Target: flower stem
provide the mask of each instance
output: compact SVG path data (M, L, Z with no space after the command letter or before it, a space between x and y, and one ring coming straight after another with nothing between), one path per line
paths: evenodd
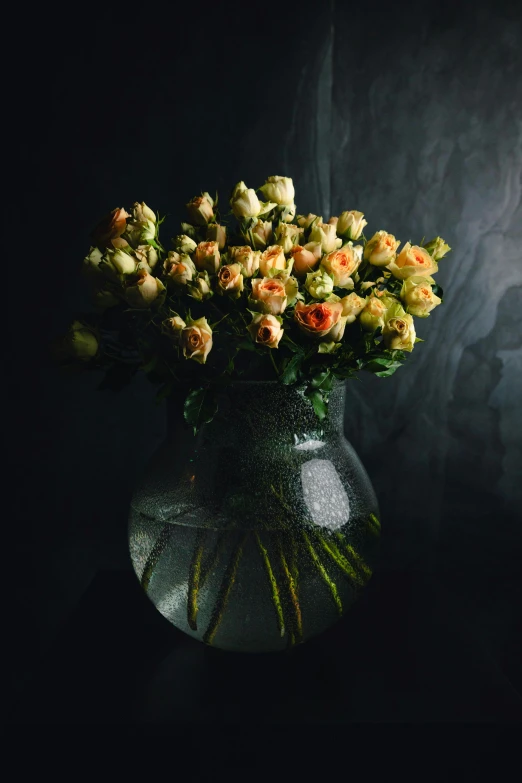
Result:
M203 641L208 644L212 644L213 639L223 617L232 588L234 584L238 568L247 534L245 533L237 543L227 567L225 573L217 599L212 614L209 625L203 637Z
M148 590L149 584L155 568L170 538L172 528L170 524L166 524L157 539L147 559L141 578L141 584L146 593Z
M335 584L328 574L320 560L306 532L303 531L303 536L305 543L313 561L325 583L326 583L330 590L340 616L343 614L343 610L342 603Z
M193 631L197 630L197 620L198 606L197 602L201 579L201 568L203 552L203 539L204 535L203 531L198 530L196 534L195 551L189 569L188 597L187 612L187 618L189 626Z
M369 515L368 524L369 528L375 535L379 536L381 531L381 525L379 520L377 516L373 513Z
M360 571L365 578L365 582L371 577L372 571L362 558L346 540L341 533L337 532L335 535L338 540L345 548L349 556L355 564L356 568Z
M331 540L328 541L324 536L318 535L319 542L324 550L342 571L354 582L359 586L363 586L364 582L346 558L339 550L335 543Z
M283 637L285 633L285 626L283 613L278 586L269 558L268 551L262 542L259 534L256 530L255 534L256 540L262 556L270 584L272 593L272 598L276 612L281 637Z
M297 593L297 587L289 565L285 556L281 538L278 538L278 545L279 553L287 583L288 592L295 616L293 626L290 632L290 644L292 645L302 641L302 616Z

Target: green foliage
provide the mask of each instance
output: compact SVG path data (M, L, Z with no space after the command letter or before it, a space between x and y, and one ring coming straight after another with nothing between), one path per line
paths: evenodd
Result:
M214 392L208 389L200 388L190 391L184 403L184 419L192 426L195 434L200 429L202 425L211 422L218 410L218 404Z

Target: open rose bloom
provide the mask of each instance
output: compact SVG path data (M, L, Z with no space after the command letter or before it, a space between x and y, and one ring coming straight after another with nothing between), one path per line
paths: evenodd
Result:
M135 201L129 209L115 207L96 225L83 262L84 278L91 291L97 320L92 329L73 330L75 354L81 361L109 369L120 359L130 365L136 356L136 369L143 369L168 390L177 385L209 394L235 381L256 378L306 386L308 397L325 405L331 385L366 369L383 377L395 371L417 344L415 318L425 318L443 303L443 291L434 278L451 248L440 235L422 244L405 243L383 227L364 233L372 218L350 204L337 215L299 214L296 205L298 196L291 178L273 174L259 185L241 181L220 197L211 189L188 199L170 249L164 249L159 238L163 217L144 201ZM120 334L124 344L119 352L114 346L115 334Z

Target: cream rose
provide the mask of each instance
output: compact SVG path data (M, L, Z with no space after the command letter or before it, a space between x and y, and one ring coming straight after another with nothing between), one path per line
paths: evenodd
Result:
M335 286L343 288L353 288L353 281L351 276L357 269L362 259L363 248L359 245L355 246L350 242L340 249L327 254L322 260L321 265L333 278Z
M279 176L270 176L259 190L263 193L264 197L269 201L279 205L289 205L294 203L295 191L292 179L287 177Z
M243 218L256 217L261 213L262 207L254 189L245 188L236 193L232 198L230 202L232 211L236 218Z
M219 268L220 262L220 254L217 241L200 242L195 250L194 261L196 268L200 271L206 271L210 274L215 274Z
M438 267L437 263L425 249L419 246L413 246L408 242L394 261L388 265L388 270L397 278L403 280L413 275L418 275L425 276L434 274L438 271Z
M283 249L284 253L289 253L292 247L299 244L300 235L303 233L304 229L293 224L280 223L276 229L275 234L275 238L277 242Z
M386 321L383 330L383 342L388 349L395 350L400 350L410 352L412 351L415 343L416 335L413 319L410 313L390 318Z
M212 223L207 226L207 240L216 241L218 245L219 250L221 250L225 247L226 243L226 227L216 223Z
M347 318L347 324L353 323L366 305L366 298L362 298L353 292L341 299L342 309L342 315Z
M170 251L165 263L168 265L167 274L167 281L177 286L186 286L196 275L196 268L190 256L186 254L180 254Z
M320 338L326 336L340 320L342 312L342 304L335 302L333 303L323 302L306 305L298 301L295 308L294 315L294 319L299 327L307 336Z
M181 344L185 358L192 359L200 364L204 364L211 349L213 340L212 334L212 330L204 316L196 320L188 319L187 324L182 330L181 339Z
M301 215L297 216L297 223L307 231L316 220L318 224L322 224L322 217L316 215L310 212L307 216Z
M327 224L317 222L312 225L309 237L309 242L320 242L324 253L330 253L342 246L342 239L337 237L335 225Z
M142 269L138 273L138 279L136 283L128 287L125 293L127 301L132 308L145 308L150 306L158 297L165 288L159 279L152 276L147 271Z
M400 294L400 297L406 307L406 312L417 317L428 317L430 312L441 303L441 299L433 293L431 284L435 282L432 277L412 276L404 280Z
M119 276L124 276L132 274L136 272L137 266L136 258L132 255L124 250L119 248L114 250L108 250L106 256L108 262Z
M207 192L200 196L194 197L186 206L189 215L189 219L196 225L205 226L214 218L213 201Z
M261 255L259 261L259 268L263 277L267 277L269 269L277 269L284 270L287 264L283 248L279 245L274 245L267 248Z
M202 301L209 298L214 294L211 288L210 279L207 271L199 272L192 282L188 284L188 292L191 297L197 300Z
M262 219L258 219L251 230L251 234L255 248L263 250L267 247L272 240L273 234L271 221L263 221ZM248 241L249 237L244 237Z
M190 254L194 253L197 247L197 244L192 238L185 234L180 234L175 239L175 245L176 249L179 253L186 254Z
M272 349L277 348L280 341L283 335L284 331L281 326L280 320L275 316L271 314L260 314L253 317L252 323L248 326L248 330L254 342L265 346Z
M348 321L347 316L341 316L337 322L332 328L328 334L329 341L333 341L335 343L341 341L344 334L346 325Z
M362 327L365 331L374 332L378 327L383 328L384 326L388 311L392 306L398 304L396 300L384 296L380 298L377 296L373 295L368 298L365 306L360 313L359 318Z
M224 295L225 293L233 298L239 298L244 286L243 277L240 264L236 263L223 265L218 271L217 292Z
M138 269L146 269L146 271L151 272L156 265L159 258L157 250L151 245L139 245L134 252L138 262Z
M99 247L116 247L127 244L121 237L127 227L127 219L131 216L122 208L117 208L113 210L101 220L91 234L94 243Z
M355 240L359 239L364 228L367 224L363 213L355 210L342 212L338 219L336 229L338 235L348 239Z
M232 263L239 263L242 268L242 272L245 277L250 278L258 271L261 253L258 251L254 251L250 246L246 245L244 246L229 246L228 251L228 257Z
M165 320L162 325L164 333L166 333L177 344L181 341L182 330L186 327L186 323L180 316L176 315L172 317Z
M279 315L283 313L287 305L288 301L285 285L282 280L275 278L257 278L252 280L252 292L249 298L249 305L255 310L274 315Z
M389 265L395 259L397 249L400 244L400 240L396 240L394 236L385 231L381 230L376 232L366 245L364 249L364 257L372 265L380 267Z
M155 224L157 219L153 210L148 207L144 202L135 202L132 208L133 220L138 223L145 223L147 220Z
M294 203L283 206L280 210L280 218L283 222L290 223L294 220L296 212L296 207L295 203Z
M305 288L312 297L316 299L324 299L330 295L333 291L334 283L333 279L322 267L320 269L314 272L309 272L306 276Z
M303 277L311 271L315 269L319 263L322 253L321 242L310 242L303 246L297 245L291 248L290 253L293 260L293 271L297 277Z

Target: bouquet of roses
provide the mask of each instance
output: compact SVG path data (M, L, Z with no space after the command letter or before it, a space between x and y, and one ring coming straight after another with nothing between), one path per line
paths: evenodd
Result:
M123 208L114 209L92 232L92 245L83 266L97 309L75 321L59 344L60 355L65 361L80 360L88 366L107 370L102 386L118 388L141 369L159 386L160 399L179 389L186 390L185 419L196 428L211 420L217 409L216 394L219 389L238 380L274 379L284 384L300 384L319 418L324 418L332 384L366 370L382 377L393 374L417 343L414 318L426 318L442 301L442 291L433 278L440 260L450 249L441 237L414 246L408 241L399 252L400 241L382 229L367 239L362 231L367 224L362 211L345 211L325 222L317 214L297 215L291 178L271 175L257 192L241 182L234 187L224 215L220 211L217 200L206 191L186 204L188 222L181 223L181 233L172 240L173 250L165 250L158 235L163 219L144 203L135 203L129 213Z

